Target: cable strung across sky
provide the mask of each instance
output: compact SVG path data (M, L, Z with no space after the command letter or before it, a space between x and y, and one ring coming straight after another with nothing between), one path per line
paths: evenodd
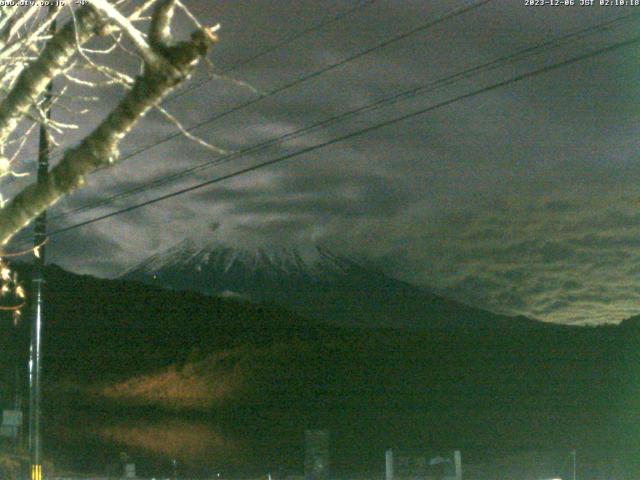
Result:
M365 0L355 6L339 13L329 19L323 20L288 37L256 54L240 60L234 63L229 67L225 69L217 75L195 83L176 92L162 101L161 105L165 105L206 85L220 76L224 76L237 70L242 67L258 60L289 45L293 42L303 37L318 31L324 28L368 7L378 0ZM144 147L144 149L129 154L121 159L122 161L142 153L148 149L166 141L181 137L181 133L164 139L161 142ZM72 15L59 21L63 23L70 20ZM189 131L198 127L191 127L186 131Z
M199 246L221 241L235 248L281 246L311 250L316 244L384 266L385 273L477 307L557 322L621 320L636 312L639 283L631 266L640 260L635 244L638 236L633 205L638 174L637 149L637 45L456 103L457 97L639 36L640 9L634 8L528 8L517 2L489 2L436 27L354 60L347 60L475 0L416 2L339 1L328 6L314 1L271 2L267 8L254 2L223 1L212 8L207 0L192 0L203 24L221 23L224 33L216 49L214 75L247 61L221 83L196 83L210 78L207 71L171 95L179 95L168 113L184 122L177 128L152 114L123 148L122 157L146 148L136 160L86 179L92 186L56 205L52 229L59 230L111 214L113 219L51 237L50 261L75 272L114 277L153 254L160 254L186 239ZM100 88L98 102L63 146L90 129L118 96ZM216 121L212 118L294 82L301 83ZM361 131L433 106L431 113L367 133ZM230 153L202 150L187 131L225 149ZM345 65L307 80L302 79L341 61ZM308 161L266 166L263 162L303 159ZM151 144L171 134L172 138L153 149ZM139 205L146 201L159 202L145 211ZM124 54L116 51L112 61L124 60ZM164 194L175 198L161 203ZM133 207L128 215L116 212Z
M191 132L203 126L208 125L229 115L235 113L304 83L357 60L405 39L434 27L489 3L494 0L479 0L469 5L453 9L435 19L430 20L410 30L392 37L364 50L303 76L236 106L208 118L189 127L186 131ZM182 132L178 131L165 137L158 141L143 147L122 157L119 161L122 162L139 155L159 145L183 136Z
M469 79L482 73L494 70L508 63L524 59L532 56L541 54L561 46L568 41L588 37L640 17L640 13L633 13L574 32L569 33L533 46L524 48L513 53L464 70L423 85L405 90L401 92L387 96L352 110L338 114L313 124L274 138L188 168L115 194L92 203L75 208L51 217L52 220L61 219L106 205L113 203L117 200L150 190L167 184L191 174L252 154L259 152L287 140L297 138L356 115L369 112L449 86L462 79Z
M378 0L365 0L357 5L338 14L326 20L321 21L299 32L292 35L254 55L236 62L222 71L220 75L224 76L237 70L242 67L254 62L289 45L295 41L305 36L323 29L329 25L338 22L347 17L368 7ZM170 102L196 90L213 81L216 77L213 77L193 84L182 89L164 100L163 104Z
M189 128L188 131L192 131L206 124L212 123L228 115L236 112L308 81L372 53L378 51L421 32L426 31L438 25L476 9L491 2L493 0L479 0L475 2L449 10L445 13L404 32L382 41L373 46L345 58L297 79L282 86L214 116ZM159 141L131 153L121 158L120 162L127 160L161 144L182 137L182 131L171 134ZM13 240L19 242L19 237ZM368 4L362 4L363 8Z
M49 236L54 236L88 225L181 195L236 177L271 166L296 157L378 130L391 125L399 123L476 96L485 93L565 67L572 64L612 52L619 49L640 44L640 35L627 40L623 41L543 67L530 71L456 97L380 123L375 124L312 146L242 169L232 173L220 176L204 182L163 195L122 209L65 227L51 231Z

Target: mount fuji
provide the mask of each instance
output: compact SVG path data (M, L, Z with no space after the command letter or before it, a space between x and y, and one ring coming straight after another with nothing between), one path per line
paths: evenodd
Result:
M154 255L124 273L120 278L177 290L195 291L209 295L232 297L252 302L275 304L315 320L353 327L386 327L416 329L487 328L529 328L546 324L525 318L499 315L443 298L427 290L393 278L349 258L337 255L325 248L316 246L309 251L279 247L273 248L242 249L216 242L202 247L188 239L165 251Z

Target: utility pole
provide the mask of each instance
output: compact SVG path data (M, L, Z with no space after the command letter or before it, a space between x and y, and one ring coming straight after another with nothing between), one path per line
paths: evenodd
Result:
M31 480L42 480L41 410L41 388L42 354L43 302L43 293L42 288L44 281L43 269L45 256L44 245L46 238L46 210L37 217L35 223L34 246L40 253L34 257L32 279L32 291L34 296L31 317L31 335L29 369L29 447L31 466ZM45 182L48 176L48 142L46 126L40 125L40 131L38 165L38 182ZM46 96L50 98L50 86ZM51 111L47 111L48 118Z
M34 257L32 279L32 290L34 297L31 318L31 335L29 369L29 391L30 395L29 410L29 447L31 466L31 480L42 480L41 412L42 337L43 317L43 298L42 285L44 281L43 270L45 255L44 243L46 239L46 210L35 219L34 247L40 253ZM38 167L37 178L38 182L45 182L48 176L49 156L49 142L47 136L47 129L46 125L41 125L39 135ZM51 84L48 85L45 102L49 103L51 96ZM46 115L50 119L50 112L49 105L45 105Z
M29 369L29 436L30 476L31 480L43 480L42 467L41 408L42 340L43 318L43 288L44 279L43 270L45 259L45 246L47 231L47 215L45 210L35 219L34 240L34 253L36 253L33 264L32 281L32 294L31 331ZM48 128L46 124L42 123L39 129L37 183L45 183L49 175L49 147ZM51 119L51 103L53 86L51 82L47 86L43 102L43 107L46 119ZM56 27L55 20L50 27L50 32L54 34ZM53 15L56 7L51 6L48 14Z

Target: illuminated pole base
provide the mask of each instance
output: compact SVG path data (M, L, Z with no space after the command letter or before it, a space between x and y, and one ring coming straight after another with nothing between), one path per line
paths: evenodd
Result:
M42 465L31 465L31 480L42 480Z

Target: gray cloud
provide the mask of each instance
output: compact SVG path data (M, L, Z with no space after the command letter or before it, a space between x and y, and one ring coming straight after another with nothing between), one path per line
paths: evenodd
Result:
M636 211L640 196L634 180L640 173L637 157L638 49L634 47L593 59L451 105L431 113L283 163L105 221L60 237L50 248L52 259L80 272L111 275L188 236L202 241L215 239L233 242L323 243L336 250L362 258L396 276L481 307L512 314L524 314L559 322L618 321L638 311L640 214ZM478 9L198 129L195 133L227 150L239 150L401 90L435 80L561 34L603 22L624 12L605 8L527 9L518 2L499 0ZM449 1L413 2L375 2L359 14L299 40L230 74L265 92L432 19L458 5ZM627 38L637 27L632 22L504 66L431 93L273 147L261 153L212 168L153 191L117 202L121 207L287 153L441 101L532 69ZM190 5L206 24L222 22L221 41L213 53L213 63L222 70L314 22L353 6L353 2L272 2L267 6L253 2L193 0ZM89 188L60 203L58 212L215 158L215 154L184 139L163 144L91 178ZM231 79L219 78L167 105L188 126L255 97L251 89ZM174 130L156 114L151 114L121 148L124 154L159 140ZM95 122L118 97L112 91L88 118ZM64 224L110 211L113 206L66 219Z

